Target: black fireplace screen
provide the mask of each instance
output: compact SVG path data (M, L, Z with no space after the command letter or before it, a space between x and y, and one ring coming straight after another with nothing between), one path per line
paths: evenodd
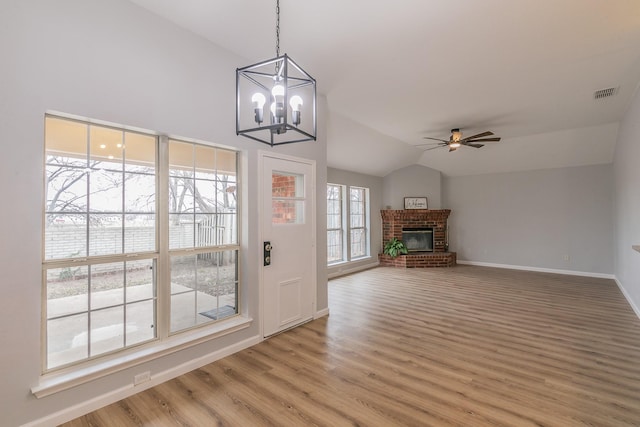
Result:
M434 243L433 234L433 228L404 228L402 232L402 239L409 252L433 252Z

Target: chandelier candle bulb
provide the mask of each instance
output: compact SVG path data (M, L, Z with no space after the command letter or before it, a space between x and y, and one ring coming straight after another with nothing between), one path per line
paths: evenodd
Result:
M266 101L265 96L261 93L254 93L252 97L252 102L254 105L255 121L259 124L263 122L263 108Z
M300 108L303 104L303 99L299 96L295 95L293 96L292 96L290 100L290 104L292 111L292 121L295 126L298 126L301 122Z

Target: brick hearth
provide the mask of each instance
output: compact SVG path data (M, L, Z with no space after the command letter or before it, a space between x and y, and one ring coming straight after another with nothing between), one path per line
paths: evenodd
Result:
M448 252L446 239L447 221L451 211L447 209L443 210L381 210L383 225L383 242L385 243L394 237L401 240L403 227L428 227L433 228L434 252L417 252L399 256L394 259L387 255L379 254L380 265L408 268L449 267L456 265L456 252Z

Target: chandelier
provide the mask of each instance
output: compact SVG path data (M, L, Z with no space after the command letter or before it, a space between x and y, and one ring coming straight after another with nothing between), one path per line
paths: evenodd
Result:
M236 134L241 135L272 146L307 141L316 139L317 124L316 81L300 67L286 54L280 55L279 37L280 33L280 11L279 0L276 0L276 57L259 63L236 69Z

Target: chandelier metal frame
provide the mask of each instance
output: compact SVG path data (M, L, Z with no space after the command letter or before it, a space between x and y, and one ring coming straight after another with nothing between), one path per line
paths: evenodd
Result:
M279 0L276 1L276 57L258 63L236 69L236 134L273 146L315 140L317 133L317 113L316 80L297 64L286 54L280 55L280 11ZM304 106L303 101L306 97L310 105ZM267 98L271 107L265 108ZM247 92L254 95L249 98ZM274 86L280 86L276 91ZM267 118L263 117L269 113Z

